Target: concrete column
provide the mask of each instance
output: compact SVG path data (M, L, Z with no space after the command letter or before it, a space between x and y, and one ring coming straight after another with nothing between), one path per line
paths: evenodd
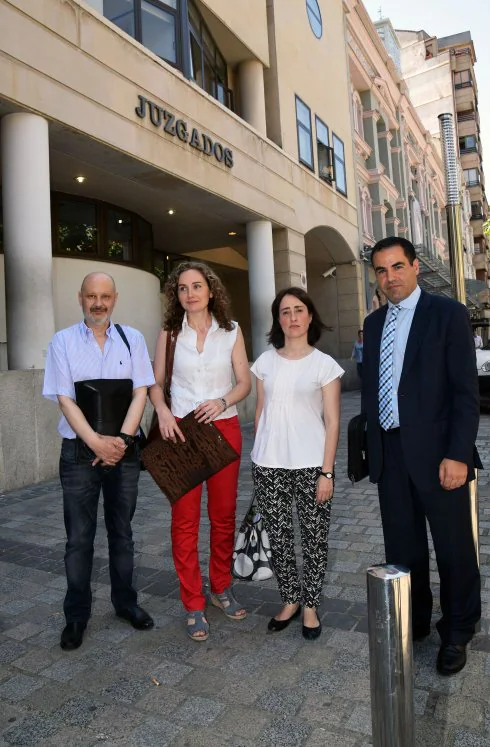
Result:
M259 220L247 223L246 229L249 282L249 290L251 317L253 358L255 359L267 349L266 336L270 329L271 321L270 307L275 296L274 263L272 229L271 221Z
M364 318L366 314L364 286L364 273L363 262L355 261L351 263L342 264L337 267L337 275L336 279L337 289L338 318L339 332L339 357L346 358L351 356L353 342L357 337L358 330L362 328Z
M10 370L44 369L47 346L54 332L50 196L49 147L48 122L38 115L18 113L4 116L1 121L1 149L4 238L6 303L8 361Z
M266 118L263 64L256 60L248 60L243 62L239 66L239 81L240 91L241 113L244 119L264 136L266 135Z
M276 293L280 290L291 286L302 287L306 289L307 279L305 240L304 236L286 228L274 231L273 236L275 279Z

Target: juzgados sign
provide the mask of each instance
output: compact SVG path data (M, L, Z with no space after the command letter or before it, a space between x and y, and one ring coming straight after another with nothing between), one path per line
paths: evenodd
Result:
M188 124L184 119L177 119L176 115L141 95L138 95L139 106L135 108L136 115L142 119L149 117L151 124L157 128L162 128L164 132L180 140L208 156L212 157L229 168L233 168L233 151L223 146L220 142L214 141L209 135L202 133L194 126L191 131Z

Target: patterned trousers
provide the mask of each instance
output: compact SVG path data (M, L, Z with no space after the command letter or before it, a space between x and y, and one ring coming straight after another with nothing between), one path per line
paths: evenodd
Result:
M256 501L260 512L263 516L271 546L273 566L283 604L292 604L300 602L309 607L318 607L327 564L328 546L328 535L330 523L331 501L321 504L316 503L316 486L320 468L288 469L263 467L253 464L253 475ZM301 585L296 562L292 510L293 498L296 503L300 529L303 558L303 577Z

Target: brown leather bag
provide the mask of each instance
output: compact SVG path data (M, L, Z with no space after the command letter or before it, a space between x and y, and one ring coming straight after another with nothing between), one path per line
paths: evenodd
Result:
M169 330L167 333L166 342L165 373L165 378L163 388L164 400L169 410L171 406L171 385L178 332ZM154 411L151 421L147 442L148 444L160 435L157 413Z
M187 492L241 457L233 448L213 423L199 423L193 411L179 421L179 426L186 440L184 444L178 437L175 443L170 440L162 440L160 433L142 450L141 457L143 462L157 484L172 504Z

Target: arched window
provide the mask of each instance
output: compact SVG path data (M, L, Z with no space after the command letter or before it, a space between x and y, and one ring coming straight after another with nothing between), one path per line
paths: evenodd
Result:
M363 124L363 108L361 100L359 95L357 91L353 91L353 106L354 126L355 130L362 138L364 137Z

